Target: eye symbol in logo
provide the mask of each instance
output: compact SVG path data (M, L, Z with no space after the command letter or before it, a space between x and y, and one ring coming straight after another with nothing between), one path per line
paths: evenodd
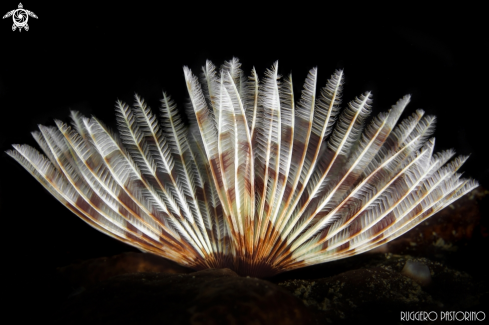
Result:
M19 3L18 8L9 12L3 16L3 19L12 16L14 24L12 26L12 31L14 31L18 28L20 33L23 27L27 32L29 29L29 27L27 23L28 22L28 18L29 16L37 19L38 17L31 11L23 9L23 7L22 3Z

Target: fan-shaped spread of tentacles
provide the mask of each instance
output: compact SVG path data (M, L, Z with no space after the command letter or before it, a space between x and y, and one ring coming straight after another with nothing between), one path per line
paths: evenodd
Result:
M219 71L208 60L200 80L185 66L184 73L190 100L188 107L189 127L183 124L176 105L165 92L160 107L161 121L137 94L133 109L119 100L115 106L120 135L114 134L95 117L88 119L72 111L72 126L56 120L57 128L41 126L33 135L46 156L26 145L17 145L8 153L20 163L54 196L83 220L98 230L144 251L154 253L195 269L228 267L243 275L268 276L284 271L352 256L372 249L401 235L477 186L474 180L462 179L457 171L467 157L458 157L448 162L455 153L451 150L434 154L434 118L419 110L396 124L411 97L405 96L388 110L366 121L371 111L372 94L368 92L359 96L340 109L343 78L343 71L336 71L321 90L317 86L317 68L309 71L299 101L294 96L291 76L283 78L277 74L278 63L274 64L260 82L254 68L246 79L236 58L223 64Z

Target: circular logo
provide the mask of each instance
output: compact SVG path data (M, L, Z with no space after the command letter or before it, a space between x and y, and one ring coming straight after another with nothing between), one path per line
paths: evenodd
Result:
M21 28L25 26L27 23L28 19L28 15L25 10L21 9L17 9L13 15L13 19L14 23L16 26Z

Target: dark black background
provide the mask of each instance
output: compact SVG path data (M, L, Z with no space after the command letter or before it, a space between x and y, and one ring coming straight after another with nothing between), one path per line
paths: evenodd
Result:
M374 94L374 113L386 110L406 93L413 94L407 113L419 108L438 116L436 150L454 148L459 154L473 153L464 167L465 175L478 179L486 189L489 185L489 171L486 155L489 104L488 100L489 52L486 23L478 16L483 8L443 6L432 8L405 3L394 7L358 7L352 3L338 9L332 2L295 2L293 6L284 2L267 5L263 2L230 2L218 8L203 2L196 4L189 2L160 2L157 6L140 2L101 6L97 4L45 4L38 1L24 1L23 6L37 14L39 19L29 18L30 31L11 32L12 18L0 20L0 133L1 203L2 278L12 303L28 306L33 314L46 309L56 291L55 268L83 259L112 255L133 249L94 230L73 215L53 198L20 166L3 152L13 143L36 145L29 133L37 129L37 124L54 125L54 118L66 121L71 108L89 115L93 114L114 127L114 101L119 98L131 103L134 91L145 97L153 108L157 108L162 89L169 92L181 106L187 100L182 67L187 64L197 73L208 58L218 65L234 56L240 59L247 73L254 65L260 75L278 59L281 74L293 73L297 97L308 69L318 65L321 87L336 68L344 68L346 76L344 99L349 100L370 89ZM1 15L17 7L17 1L1 1Z

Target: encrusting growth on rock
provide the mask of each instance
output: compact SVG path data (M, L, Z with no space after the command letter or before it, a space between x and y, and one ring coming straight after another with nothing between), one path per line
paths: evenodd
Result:
M164 92L160 110L161 119L151 111L144 100L136 95L133 108L118 100L116 107L119 135L112 132L97 119L83 117L77 112L71 112L72 126L56 120L57 127L42 127L32 134L45 155L26 145L16 145L8 153L28 170L51 194L82 219L96 229L143 251L159 255L195 269L228 267L241 275L264 277L306 266L344 258L370 250L400 236L476 187L477 181L462 178L457 171L468 157L457 157L449 162L454 155L453 149L434 154L434 118L419 110L397 123L411 96L402 97L390 110L367 120L371 112L372 95L369 91L352 100L341 110L343 71L336 71L322 89L317 87L317 68L310 69L299 100L294 97L292 78L279 76L277 61L260 81L254 69L246 80L237 58L224 63L218 71L211 62L207 61L200 81L188 68L184 67L185 80L190 98L188 109L189 127L183 123L174 101Z

